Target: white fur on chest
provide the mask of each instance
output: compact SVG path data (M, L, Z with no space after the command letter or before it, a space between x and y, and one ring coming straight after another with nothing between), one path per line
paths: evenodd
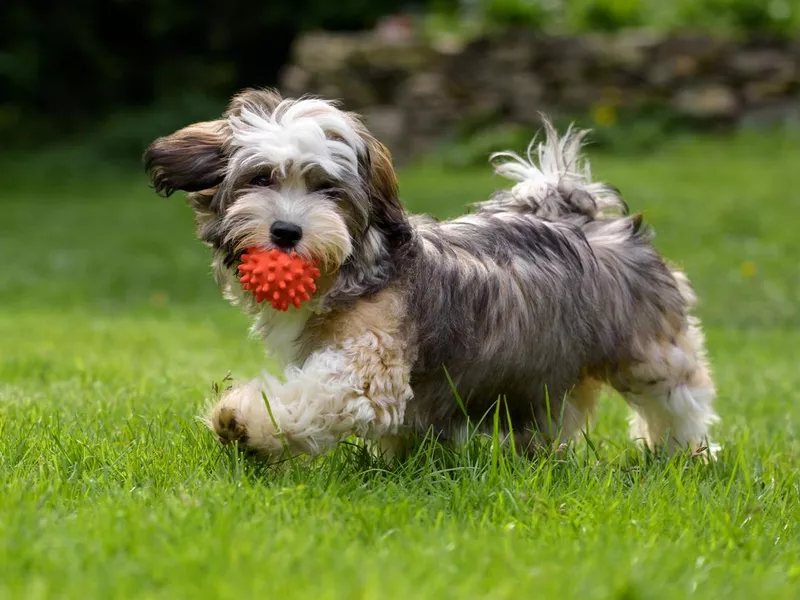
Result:
M280 312L270 308L266 308L261 312L253 326L253 330L264 342L268 356L276 361L279 367L284 368L296 363L300 349L299 339L313 311L309 305L304 305L299 308L290 307L286 312Z

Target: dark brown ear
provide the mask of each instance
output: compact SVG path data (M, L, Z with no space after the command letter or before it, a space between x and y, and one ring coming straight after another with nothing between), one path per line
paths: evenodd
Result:
M362 164L362 176L368 183L370 197L372 198L372 213L371 218L373 225L383 228L394 223L406 221L405 213L399 199L398 183L390 152L387 147L377 140L364 130L360 133L367 146L367 151L365 159Z
M369 178L371 191L376 196L385 199L397 199L398 195L398 183L389 149L370 135L364 136L368 148L370 167L370 174Z
M144 164L154 189L161 195L169 196L177 190L189 192L196 192L215 187L223 180L227 160L224 151L225 132L223 120L196 123L154 141L144 153Z

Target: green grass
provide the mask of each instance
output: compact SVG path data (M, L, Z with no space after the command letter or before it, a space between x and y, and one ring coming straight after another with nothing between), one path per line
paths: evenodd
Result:
M17 598L557 598L795 598L800 596L800 446L796 440L800 416L800 237L797 233L800 150L795 139L742 137L673 142L652 156L594 156L594 173L620 186L630 204L656 226L658 248L687 269L698 290L720 396L721 425L715 434L726 447L716 464L641 456L627 442L624 404L617 396L605 399L596 431L566 454L531 462L492 452L477 439L458 455L427 444L407 464L391 469L346 443L325 459L265 468L217 446L196 419L215 382L229 370L236 379L253 376L264 364L259 346L245 337L247 321L221 299L209 276L206 251L193 239L190 212L180 199L156 199L138 174L102 172L87 177L25 164L5 169L0 236L0 597ZM485 170L451 173L430 165L403 172L402 189L409 207L450 217L500 183Z

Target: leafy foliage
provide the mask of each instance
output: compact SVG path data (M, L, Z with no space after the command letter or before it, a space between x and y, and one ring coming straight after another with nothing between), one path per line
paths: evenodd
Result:
M139 0L83 0L37 3L24 0L9 0L0 4L0 109L0 128L7 142L10 134L59 135L80 129L115 110L149 106L188 92L203 96L224 97L237 87L273 84L290 51L291 42L299 32L316 28L349 30L371 27L380 16L394 9L394 2L363 0L306 0L266 2L249 2L245 0Z
M431 3L431 10L441 22L442 15L450 15L450 26L456 28L456 21L468 14L480 19L484 27L525 27L539 30L579 32L586 31L614 31L634 27L645 27L653 29L703 29L737 35L777 35L791 37L800 32L800 0L671 0L667 2L660 0L481 0L460 3L450 0L439 0ZM472 7L468 12L463 9L465 5Z

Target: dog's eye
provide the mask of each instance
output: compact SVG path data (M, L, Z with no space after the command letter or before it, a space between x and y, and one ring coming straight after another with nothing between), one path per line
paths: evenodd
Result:
M260 187L267 187L271 185L272 181L270 176L266 175L259 175L252 178L249 183L253 186Z

